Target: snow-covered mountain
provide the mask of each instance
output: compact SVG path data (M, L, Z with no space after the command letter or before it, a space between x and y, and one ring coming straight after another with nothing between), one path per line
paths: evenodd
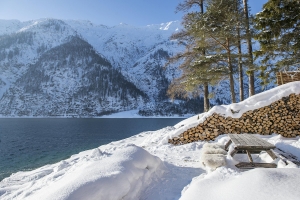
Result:
M133 109L140 110L139 114L150 116L155 115L169 115L202 112L202 99L184 100L178 100L173 103L168 99L166 93L169 83L180 74L177 63L164 68L168 58L185 49L175 41L170 40L170 36L181 28L180 22L176 21L165 23L138 27L122 24L112 27L101 25L96 25L88 21L84 21L49 19L40 19L24 22L13 20L0 20L0 115L6 116L96 116ZM216 94L211 100L211 104L230 104L228 81L224 81L210 90ZM235 90L238 95L238 81L236 81ZM245 89L247 86L247 80L245 75ZM260 90L258 81L256 90Z
M178 111L178 106L171 104L166 95L166 90L171 80L180 74L175 64L165 69L163 67L169 57L184 49L175 42L169 39L170 35L180 28L180 23L176 21L163 24L138 27L122 24L112 27L101 25L95 25L88 21L83 21L48 19L41 19L24 22L13 20L0 20L0 115L5 116L96 116L133 109L142 109L147 115L158 114L152 112L166 104L168 108L166 112L184 113L193 110L199 111L201 104L197 105L198 109L194 108L195 103L188 103L180 100L183 110Z
M158 25L151 25L143 27L134 27L126 24L122 24L112 27L107 27L102 25L97 26L87 21L67 21L70 26L85 39L94 46L97 51L109 60L114 67L120 70L123 75L129 80L135 84L138 88L147 93L150 98L154 101L158 96L160 91L166 83L166 82L171 80L179 73L176 70L176 65L169 67L164 71L162 67L168 58L178 52L183 50L183 47L178 45L175 41L170 41L169 36L180 28L180 22L176 21Z
M108 61L96 53L92 46L77 36L72 36L64 43L43 53L33 64L29 64L25 73L19 76L12 87L7 90L2 97L0 106L0 110L3 115L24 116L58 116L62 115L66 116L97 116L111 112L126 109L133 109L147 100L147 95L135 87L135 85L125 79L119 71L112 67Z

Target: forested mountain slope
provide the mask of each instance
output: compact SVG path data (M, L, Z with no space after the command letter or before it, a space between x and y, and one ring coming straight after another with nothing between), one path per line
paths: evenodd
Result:
M95 25L88 21L83 21L48 19L41 19L24 22L13 20L0 20L0 116L96 116L133 109L140 110L140 114L149 116L158 115L167 115L202 112L202 99L198 98L190 100L178 99L172 102L165 93L171 81L180 75L177 64L173 64L166 68L164 66L169 58L184 50L184 46L178 45L177 41L170 40L170 36L181 28L180 22L176 21L157 25L150 25L142 27L135 27L124 24L112 27L101 25ZM210 101L214 104L231 102L226 87L228 83L226 80L210 90L216 93Z

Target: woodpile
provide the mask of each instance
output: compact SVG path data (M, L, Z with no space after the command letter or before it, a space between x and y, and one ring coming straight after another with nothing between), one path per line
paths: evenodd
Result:
M185 144L201 140L213 140L221 134L230 133L240 134L241 133L250 133L266 135L274 133L280 134L285 137L295 137L300 135L300 94L291 94L287 97L285 97L267 106L257 109L248 111L242 114L240 118L225 117L219 114L215 113L208 117L201 123L194 127L189 129L178 136L168 140L169 142L175 145Z
M299 81L300 81L300 71L296 71L294 72L278 72L276 75L277 81L277 85L280 85L285 84L290 82Z

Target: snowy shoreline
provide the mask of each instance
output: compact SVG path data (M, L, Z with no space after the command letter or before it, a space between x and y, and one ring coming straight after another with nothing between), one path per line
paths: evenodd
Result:
M182 116L177 115L169 116L144 116L138 115L138 110L128 110L130 111L126 111L110 114L112 115L94 116L96 117L86 116L0 116L0 119L6 118L10 119L15 118L30 118L34 119L43 118L47 118L51 119L54 118L61 119L59 118L66 119L79 119L81 118L88 119L115 118L139 118L143 119L152 118L158 118L156 119L165 118L187 118L193 116L193 114L186 114Z
M253 156L254 162L262 162L275 163L278 168L260 168L249 170L241 170L235 167L236 163L249 160L246 154L238 154L233 157L227 154L225 166L213 169L203 165L201 161L201 154L206 141L200 141L178 146L167 143L165 139L178 133L184 128L189 127L199 122L198 118L206 117L210 112L183 120L173 127L168 127L155 131L147 131L119 141L112 142L94 149L88 150L72 156L68 159L30 171L16 173L0 182L0 198L4 200L14 199L19 200L39 200L102 199L147 199L153 200L166 199L170 200L179 199L183 200L202 199L227 200L262 200L271 199L280 200L284 199L295 200L299 199L300 171L299 166L289 161L285 162L279 158L273 160L265 151ZM239 104L226 106L229 108L243 106L248 109L253 109L271 102L283 94L300 93L300 82L295 82L271 90L267 93L258 94ZM293 154L299 160L300 158L300 137L290 138L285 138L280 135L274 134L270 135L256 135L286 152ZM229 139L224 133L209 143L225 145ZM231 115L229 110L219 106L212 109L227 115Z

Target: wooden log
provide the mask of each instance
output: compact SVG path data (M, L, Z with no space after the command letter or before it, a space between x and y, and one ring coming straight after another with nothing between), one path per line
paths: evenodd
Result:
M237 168L244 169L262 168L275 168L278 166L274 163L254 163L240 162L239 164L235 165Z

